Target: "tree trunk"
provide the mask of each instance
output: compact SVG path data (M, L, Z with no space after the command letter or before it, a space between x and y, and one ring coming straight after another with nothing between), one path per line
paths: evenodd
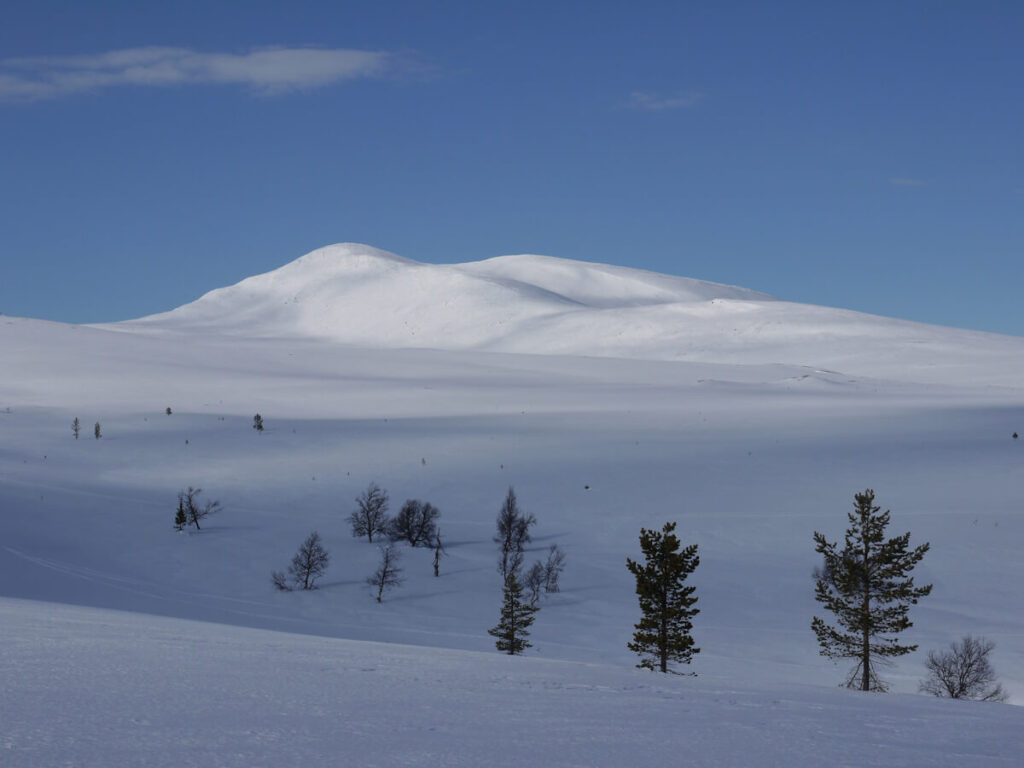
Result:
M862 611L862 639L861 658L862 668L861 691L870 691L870 628L869 623L870 615L869 558L866 546L865 548L864 559L864 575Z

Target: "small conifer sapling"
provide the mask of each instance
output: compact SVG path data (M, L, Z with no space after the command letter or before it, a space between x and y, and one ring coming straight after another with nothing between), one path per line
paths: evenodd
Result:
M510 571L504 581L501 615L498 625L488 630L488 633L496 638L496 649L511 655L518 655L533 645L528 640L530 627L535 619L538 608L524 599L522 586L515 571Z

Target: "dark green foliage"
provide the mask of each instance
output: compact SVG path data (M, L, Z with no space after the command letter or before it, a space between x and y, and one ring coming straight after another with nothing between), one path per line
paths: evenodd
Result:
M102 437L101 426L100 422L96 422L94 426L94 438L98 440Z
M73 433L76 440L78 439L81 427L79 419L76 416L73 420L71 427Z
M909 550L910 533L886 540L885 530L890 520L890 511L880 513L880 507L874 505L874 491L868 489L855 495L854 511L848 514L849 524L842 549L835 543L828 542L822 533L814 532L815 550L823 556L823 570L816 580L815 599L835 616L836 626L827 625L820 617L813 617L812 628L817 636L822 655L835 659L855 659L856 663L845 683L847 687L879 691L887 690L878 675L877 668L890 658L916 651L917 645L900 645L894 635L912 626L908 616L909 606L930 593L932 586L915 587L910 572L930 548L928 542Z
M690 633L692 629L691 619L700 611L692 607L699 599L694 596L695 586L685 586L686 579L699 564L696 544L680 549L680 541L674 534L676 523L666 523L661 532L641 528L640 543L646 561L641 565L627 557L627 567L636 577L636 590L642 614L640 622L635 625L636 631L628 647L643 658L637 667L668 672L669 661L689 664L693 655L699 652Z
M179 493L179 501L174 520L174 527L176 531L181 531L190 523L184 506L184 497Z
M253 427L258 433L262 433L264 430L264 423L261 414L255 413L253 420Z
M515 571L510 571L506 578L503 593L503 603L499 625L488 630L489 634L497 638L496 643L497 650L513 655L521 654L523 650L531 646L528 640L530 626L533 622L538 608L523 599L522 588Z

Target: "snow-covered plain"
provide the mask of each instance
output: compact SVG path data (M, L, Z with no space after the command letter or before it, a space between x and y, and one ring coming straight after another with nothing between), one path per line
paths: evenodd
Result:
M619 268L532 256L444 266L419 264L363 246L330 247L163 315L97 328L0 317L0 596L0 672L4 686L0 764L285 764L289 744L314 761L358 765L454 764L650 765L673 755L700 765L944 765L1018 765L1024 746L1020 707L937 701L915 695L924 653L970 632L996 641L993 662L1014 703L1024 703L1023 441L1010 435L1024 432L1024 339L961 331L784 302L743 289ZM846 670L820 658L812 632L813 530L841 537L854 492L870 486L893 515L893 531L933 545L915 575L935 590L913 610L907 639L923 646L885 674L898 696L865 696L835 689ZM677 520L683 540L699 544L696 680L641 673L626 648L637 610L625 557L637 555L639 529ZM509 485L537 520L533 557L557 541L569 554L562 592L545 599L526 658L501 659L485 631L497 621L500 586L492 540L495 514ZM394 510L407 497L436 503L449 553L434 579L427 550L403 551L407 582L378 606L364 581L376 565L376 546L351 538L346 518L370 480L389 490ZM322 534L333 559L320 589L310 593L276 593L268 582L313 528ZM171 527L177 492L190 484L226 507L198 533L178 534ZM173 713L194 704L190 690L208 693L189 727L173 728ZM94 719L105 704L123 715L95 736ZM662 744L650 743L661 724L688 725ZM541 734L533 744L513 745L515 729ZM400 739L372 719L400 721ZM517 728L503 731L500 712L513 712ZM262 436L250 427L256 411L267 420ZM77 442L69 429L76 415L84 426ZM181 624L154 615L229 625Z

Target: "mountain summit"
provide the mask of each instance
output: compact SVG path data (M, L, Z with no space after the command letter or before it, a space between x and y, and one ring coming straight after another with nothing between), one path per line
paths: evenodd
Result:
M465 348L508 344L514 335L570 317L592 321L609 311L705 303L717 299L772 301L767 295L740 288L627 268L534 255L504 256L477 262L442 265L419 263L367 245L344 243L317 249L277 269L210 292L195 301L171 311L133 321L126 325L174 330L195 330L263 337L320 337L363 346Z
M279 268L214 291L170 312L107 326L126 331L326 340L366 348L424 348L750 364L793 364L861 375L928 380L969 379L975 367L996 359L1024 358L1024 340L886 318L845 310L786 302L753 290L629 268L536 255L512 255L459 264L424 264L367 245L344 243L318 249Z

